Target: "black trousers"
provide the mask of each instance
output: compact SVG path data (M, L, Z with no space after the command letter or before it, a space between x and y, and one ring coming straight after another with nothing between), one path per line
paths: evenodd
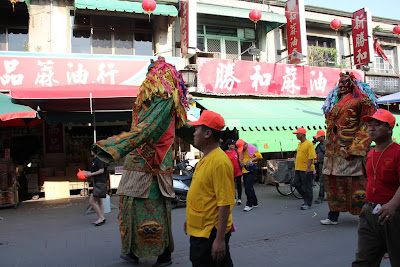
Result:
M246 206L253 207L251 206L258 205L258 201L256 196L255 191L253 186L255 177L255 172L254 171L247 173L243 173L243 177L245 190L245 195L246 193L247 199Z
M212 230L209 238L198 237L190 236L190 258L193 267L233 267L233 262L232 262L229 250L229 240L232 232L228 232L225 236L225 240L226 250L225 258L221 261L216 262L212 258L211 253L212 245L216 237L217 229L214 227Z
M242 185L241 178L242 180L242 175L235 177L234 180L236 185L237 193L237 199L241 199L242 193Z
M296 189L304 199L304 204L310 206L311 208L313 198L312 183L313 176L312 172L308 173L304 171L295 170L295 177L293 183Z

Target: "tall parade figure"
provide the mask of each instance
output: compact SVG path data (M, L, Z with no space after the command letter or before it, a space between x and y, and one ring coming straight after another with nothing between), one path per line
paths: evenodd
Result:
M367 132L367 127L366 123L361 121L362 116L371 115L377 110L376 96L367 84L356 79L353 73L341 73L339 79L338 85L331 91L325 101L323 108L326 117L327 133L326 149L323 166L323 173L326 177L326 188L329 210L328 218L320 221L324 225L334 225L338 223L339 212L349 212L354 215L359 215L362 207L365 203L366 185L366 178L363 171L365 158L370 148L371 140Z
M165 62L164 58L159 57L157 61L151 63L146 78L139 89L136 101L133 108L132 119L132 124L129 132L125 132L97 142L92 147L93 152L102 160L107 162L125 157L123 174L117 192L120 197L119 227L121 236L122 248L121 258L138 265L139 258L159 257L153 266L166 266L171 264L171 253L174 248L171 226L171 199L175 196L172 177L173 167L173 146L176 129L180 128L186 124L186 110L188 106L186 95L186 90L182 77L175 67Z

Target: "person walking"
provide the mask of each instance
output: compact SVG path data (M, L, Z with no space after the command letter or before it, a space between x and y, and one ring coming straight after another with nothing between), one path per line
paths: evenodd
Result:
M366 178L363 172L363 164L370 146L371 141L368 135L366 123L362 122L361 118L366 115L372 115L376 111L377 101L374 93L367 84L356 79L353 73L340 73L338 84L329 94L324 103L323 108L326 120L326 150L324 158L323 171L325 178L326 191L329 208L328 218L321 220L320 223L324 225L337 225L340 212L349 212L354 215L359 215L365 200Z
M316 157L314 146L312 142L306 139L306 132L307 132L305 128L300 127L292 134L296 134L297 139L301 142L298 143L296 158L295 163L295 176L293 181L293 185L303 198L304 202L301 207L302 210L307 210L311 208L313 197L312 185L314 166L314 160Z
M368 123L368 133L372 141L375 141L376 146L368 153L366 161L367 188L366 191L366 202L362 208L359 218L358 235L358 248L356 254L356 259L352 264L353 267L366 266L380 266L382 258L387 251L388 253L391 266L400 266L400 161L400 145L393 142L392 135L396 120L394 116L388 111L383 109L379 109L371 116L365 116L361 119Z
M233 177L234 177L233 166L229 158L219 146L219 140L222 135L222 129L225 125L225 121L221 115L212 111L204 110L201 115L198 121L187 122L195 127L194 138L194 145L203 152L203 156L197 164L189 191L187 196L186 219L184 226L185 233L190 235L190 259L194 267L205 267L220 266L229 267L233 265L229 250L229 240L231 235L232 221L232 210L235 203L234 197L235 191Z
M93 158L90 172L85 171L85 178L93 177L93 186L94 190L90 195L89 203L98 216L98 220L91 222L96 226L100 226L106 222L104 215L104 207L103 203L102 198L106 198L106 194L107 188L105 170L105 166L104 162L99 159L92 151L91 154Z
M234 169L234 179L236 187L237 193L237 199L235 196L235 198L237 205L241 205L242 187L242 172L240 164L239 159L238 151L237 151L235 143L237 143L232 139L228 139L225 144L226 149L225 152L227 154L231 161L233 165Z
M174 247L171 223L171 200L175 197L172 174L173 170L173 145L175 137L181 127L186 125L186 109L188 105L186 98L186 89L181 75L174 66L166 62L164 58L159 57L157 61L152 61L148 68L148 72L145 79L139 89L132 114L132 123L130 131L99 141L92 146L92 150L102 160L107 162L125 157L123 174L116 193L120 196L119 226L122 246L120 258L137 265L140 258L148 258L157 256L157 261L153 266L167 266L172 264L171 257Z
M238 149L239 157L240 161L240 165L242 169L245 192L247 199L244 209L245 212L251 211L254 208L258 208L258 200L255 193L254 186L253 186L255 178L257 166L257 160L262 159L262 155L254 145L246 143L243 139L236 140L236 145Z
M323 202L325 198L325 175L322 173L325 150L326 143L325 136L325 131L321 130L320 129L314 137L319 143L318 144L315 150L316 152L317 157L316 161L318 168L318 173L319 183L320 185L318 197L314 202L315 204L319 204Z

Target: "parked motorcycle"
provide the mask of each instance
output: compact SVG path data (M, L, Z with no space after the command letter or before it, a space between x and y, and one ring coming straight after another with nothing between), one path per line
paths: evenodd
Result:
M175 197L172 201L172 208L175 208L181 203L186 205L186 200L187 194L191 184L192 178L194 171L194 167L190 165L188 161L183 161L179 163L174 167L174 170L180 171L181 175L177 174L173 174L173 188L175 192Z

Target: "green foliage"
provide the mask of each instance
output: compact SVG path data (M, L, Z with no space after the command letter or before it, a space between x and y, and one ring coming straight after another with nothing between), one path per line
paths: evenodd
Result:
M376 36L376 33L383 30L382 29L378 24L377 26L373 28L373 36Z
M310 66L331 67L333 67L340 68L342 64L339 65L337 64L338 52L335 48L328 48L313 46L308 46L308 50L309 64Z
M24 50L25 52L29 52L29 45L25 39L24 41Z

